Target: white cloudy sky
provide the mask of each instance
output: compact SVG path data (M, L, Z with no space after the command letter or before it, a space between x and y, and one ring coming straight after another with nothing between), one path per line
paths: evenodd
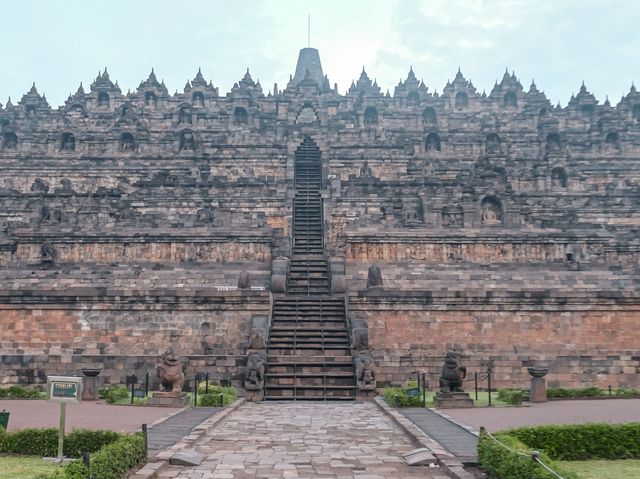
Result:
M553 102L566 103L583 81L602 103L607 94L615 102L628 91L633 80L640 84L640 0L243 0L239 1L205 0L174 1L170 0L36 0L4 1L2 7L3 48L0 58L0 101L4 104L8 96L17 101L35 81L40 92L44 91L52 105L60 105L82 80L86 88L105 65L126 93L148 76L152 66L171 91L180 90L201 66L205 76L225 94L249 67L254 79L259 78L266 92L276 82L283 87L294 68L298 50L307 44L307 13L312 17L312 46L319 49L325 73L344 91L364 67L384 90L393 88L401 77L405 79L410 65L431 90L441 91L447 80L453 78L458 66L480 91L490 89L506 68L513 70L527 89L532 78Z

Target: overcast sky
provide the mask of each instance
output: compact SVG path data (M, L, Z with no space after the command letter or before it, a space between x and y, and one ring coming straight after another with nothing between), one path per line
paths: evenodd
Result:
M606 95L616 104L634 80L640 84L640 0L243 0L239 1L203 0L111 0L107 1L73 0L4 0L2 6L2 43L0 69L0 101L4 105L9 95L15 103L30 87L33 80L54 107L60 105L82 80L86 88L105 65L112 80L118 80L123 91L136 88L154 66L158 78L164 80L171 93L182 90L187 79L193 78L199 66L224 95L249 67L254 80L259 78L266 93L276 81L283 88L294 69L298 51L307 45L307 14L311 14L311 46L319 49L325 74L343 93L364 66L371 78L376 78L383 91L392 90L401 78L406 78L410 65L431 90L440 91L458 69L479 89L489 92L506 68L514 71L527 90L532 77L553 103L560 101L564 106L583 81L602 104Z

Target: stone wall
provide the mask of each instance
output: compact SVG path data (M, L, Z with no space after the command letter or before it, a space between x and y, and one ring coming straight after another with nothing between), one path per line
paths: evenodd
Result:
M106 376L116 382L128 369L143 370L168 342L182 344L192 366L210 363L219 374L238 375L249 317L269 309L263 288L268 288L272 258L290 255L295 151L307 135L321 151L326 253L345 265L352 317L369 321L380 371L385 380L400 381L415 367L437 372L446 347L459 347L473 365L495 356L498 385L527 382L523 367L538 360L552 363L551 384L636 384L640 340L634 330L638 312L640 234L640 93L634 87L615 105L601 103L583 86L565 107L553 106L534 83L526 90L514 75L506 73L488 94L480 93L461 73L434 94L412 72L387 95L365 73L342 95L325 80L299 79L266 93L248 72L226 95L199 73L173 96L153 72L134 91L124 94L104 70L86 90L79 88L61 107L53 108L34 86L17 104L0 105L0 293L0 354L4 355L0 381L42 379L42 373L90 365L96 356L105 360ZM366 292L366 269L374 262L380 266L388 294L377 297ZM234 287L242 271L248 271L255 290L237 298L222 291Z
M637 298L576 291L568 294L555 294L550 291L526 294L488 293L480 297L469 291L422 291L372 290L349 294L349 316L353 319L365 319L369 328L370 344L379 365L378 380L384 383L400 384L415 377L414 371L431 373L431 384L435 387L445 353L451 349L461 352L469 369L468 388L473 387L473 372L484 374L487 360L495 361L494 387L526 387L530 379L526 370L529 366L548 365L550 369L547 379L550 386L575 387L595 386L640 387L640 333L635 326L640 315L640 303Z
M249 337L249 327L252 316L270 316L269 294L264 291L191 291L187 289L173 290L151 294L140 291L122 291L120 295L110 295L98 290L58 291L36 297L25 294L3 294L0 300L0 316L3 326L0 336L0 348L2 352L1 375L3 383L45 381L47 374L78 374L83 367L98 367L103 369L103 381L117 384L128 374L136 372L140 378L148 368L153 373L159 354L170 346L185 358L190 370L209 371L213 377L235 378L241 371L237 366L238 361L242 362Z

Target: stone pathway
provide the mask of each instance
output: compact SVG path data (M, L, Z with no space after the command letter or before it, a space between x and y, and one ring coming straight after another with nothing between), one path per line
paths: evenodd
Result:
M148 429L148 446L150 454L154 454L175 444L180 441L183 437L189 434L193 428L221 410L223 408L207 407L189 408Z
M407 466L401 455L417 447L374 403L288 402L244 403L197 443L197 450L206 456L201 465L196 467L171 466L158 474L158 478L202 479L305 478L412 479L447 479L446 473L424 466Z
M476 451L478 438L468 430L450 421L427 408L401 408L398 411L410 420L417 426L451 453L464 462L477 461L477 455Z

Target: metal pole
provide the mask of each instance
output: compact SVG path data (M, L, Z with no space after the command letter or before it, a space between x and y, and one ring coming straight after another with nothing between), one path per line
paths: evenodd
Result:
M145 377L145 397L148 396L149 388L149 371L147 371Z
M148 459L148 430L146 422L145 424L142 424L142 431L144 438L144 453L145 459Z
M194 394L194 406L197 407L198 386L198 380L199 378L197 373L194 379L194 387L195 385Z
M610 384L608 387L608 393L610 397L612 394L612 387Z
M206 372L205 375L205 382L206 380L205 387L205 394L208 394L209 392L209 372Z
M478 375L477 370L475 373L474 371L474 375L475 393L475 400L478 401Z
M488 405L491 406L492 406L492 401L491 394L492 390L491 383L491 378L492 374L491 373L491 369L489 369L488 374Z
M58 455L57 461L60 465L63 463L64 453L63 454L64 442L65 429L66 415L66 402L60 402L60 418L59 427L58 450Z
M134 403L134 397L135 383L132 382L131 387L131 405L135 404Z
M426 377L425 373L422 373L423 394L423 407L426 407L426 389L427 387L425 377Z
M90 453L86 452L83 452L82 455L83 462L84 466L88 469L90 468Z

